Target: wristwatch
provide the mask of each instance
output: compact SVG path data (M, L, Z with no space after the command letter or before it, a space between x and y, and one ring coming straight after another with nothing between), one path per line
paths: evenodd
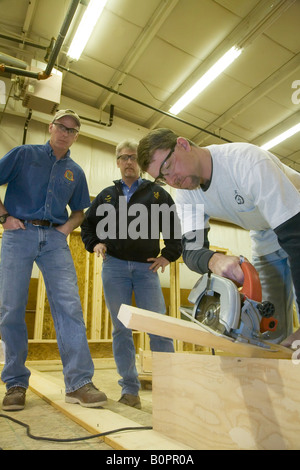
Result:
M10 215L9 213L5 213L5 214L0 215L0 224L4 224L5 223L7 219Z

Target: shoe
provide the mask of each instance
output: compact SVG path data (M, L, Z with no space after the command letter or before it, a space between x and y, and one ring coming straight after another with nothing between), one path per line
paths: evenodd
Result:
M65 399L66 403L79 404L84 407L97 407L102 405L107 402L107 397L104 392L99 391L92 383L89 383L73 392L66 393Z
M133 408L141 409L141 404L140 397L135 395L129 394L124 394L119 400L119 402L124 404L128 406L135 407Z
M2 407L3 411L16 411L24 409L25 405L26 388L24 388L19 386L15 386L8 389L8 390L3 400Z

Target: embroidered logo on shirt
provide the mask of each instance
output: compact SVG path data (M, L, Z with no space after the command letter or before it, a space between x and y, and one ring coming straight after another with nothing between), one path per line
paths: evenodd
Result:
M235 191L235 200L239 205L244 204L244 198L240 195L238 193L236 189Z
M64 173L64 177L70 181L74 181L74 175L72 171L70 170L66 170L65 175Z
M159 192L154 192L154 197L157 199L159 199L160 195Z
M106 202L110 203L112 198L111 195L108 195L104 198Z

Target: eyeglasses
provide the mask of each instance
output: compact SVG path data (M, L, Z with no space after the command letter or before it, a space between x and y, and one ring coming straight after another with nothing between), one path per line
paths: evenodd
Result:
M124 154L117 157L117 161L118 160L120 159L125 162L129 160L129 159L134 162L138 161L137 160L137 156L134 154L130 155L126 154Z
M154 182L157 184L162 186L166 184L166 178L165 178L171 171L172 162L168 161L174 152L175 151L176 143L174 146L167 155L165 159L163 161L159 169L159 175L155 178Z
M75 128L71 128L67 127L62 124L55 122L52 123L57 127L57 128L60 132L65 133L65 131L69 135L75 136L79 131L79 130Z

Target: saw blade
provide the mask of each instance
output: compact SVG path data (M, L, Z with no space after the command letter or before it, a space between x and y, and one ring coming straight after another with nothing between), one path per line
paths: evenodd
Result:
M219 321L220 315L220 294L214 292L213 295L204 294L201 298L196 308L195 315L195 319L200 323L219 333L223 334L226 330L224 325Z

